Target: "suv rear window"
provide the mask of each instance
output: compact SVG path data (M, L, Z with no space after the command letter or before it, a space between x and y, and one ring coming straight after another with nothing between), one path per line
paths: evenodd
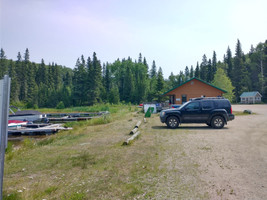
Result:
M223 108L230 107L230 105L229 101L225 100L219 100L215 102L218 108Z
M213 101L203 101L201 102L202 106L202 109L205 110L210 110L214 108L214 106Z

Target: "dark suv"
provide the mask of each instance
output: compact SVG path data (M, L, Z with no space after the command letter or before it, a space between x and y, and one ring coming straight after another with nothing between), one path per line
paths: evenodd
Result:
M229 121L234 119L234 115L232 113L232 108L229 100L219 97L212 98L196 98L189 101L184 104L180 107L174 109L162 110L160 114L160 119L162 123L166 123L169 128L176 128L182 123L205 123L210 126L217 129L223 128L225 124Z

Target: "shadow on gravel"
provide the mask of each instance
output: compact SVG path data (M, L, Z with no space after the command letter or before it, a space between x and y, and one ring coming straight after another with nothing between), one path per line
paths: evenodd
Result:
M214 129L208 126L179 126L177 129L177 130L182 129L186 129L191 130L189 129L193 130L197 129L199 130L208 129L217 130L215 129ZM152 126L152 129L162 129L160 130L167 129L171 129L166 126ZM227 129L225 126L223 129Z

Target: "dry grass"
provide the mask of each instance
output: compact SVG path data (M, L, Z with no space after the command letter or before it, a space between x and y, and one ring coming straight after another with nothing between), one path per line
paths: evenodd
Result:
M171 187L176 187L180 192L177 197L182 198L188 195L192 197L203 197L195 191L190 181L183 182L182 178L183 174L178 173L176 163L180 161L184 163L179 166L185 174L196 175L195 171L198 167L196 163L187 160L181 144L172 144L169 140L175 135L180 134L182 139L187 133L177 130L166 129L159 121L158 116L154 115L146 124L141 124L141 136L129 146L122 146L123 141L127 138L130 131L134 126L137 121L143 119L143 114L135 112L130 112L130 108L122 108L112 116L110 123L91 126L87 124L82 124L75 126L74 130L67 132L63 132L40 141L26 140L18 151L9 151L6 156L4 183L4 199L21 199L25 200L46 199L71 199L75 200L92 199L161 199L161 194L167 194L166 188ZM177 151L177 157L171 159L178 159L172 164L176 166L169 166L166 161L168 154L172 151ZM171 182L169 185L165 182Z

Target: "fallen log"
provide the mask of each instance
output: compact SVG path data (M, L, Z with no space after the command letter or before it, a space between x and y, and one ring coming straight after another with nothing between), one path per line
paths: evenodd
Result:
M123 144L124 145L129 145L131 142L132 141L140 134L140 131L137 131L136 133L126 140Z
M131 129L130 135L131 135L135 134L138 130L139 129L135 127L132 131Z
M138 121L135 127L135 128L139 128L140 124L141 126L141 121Z

